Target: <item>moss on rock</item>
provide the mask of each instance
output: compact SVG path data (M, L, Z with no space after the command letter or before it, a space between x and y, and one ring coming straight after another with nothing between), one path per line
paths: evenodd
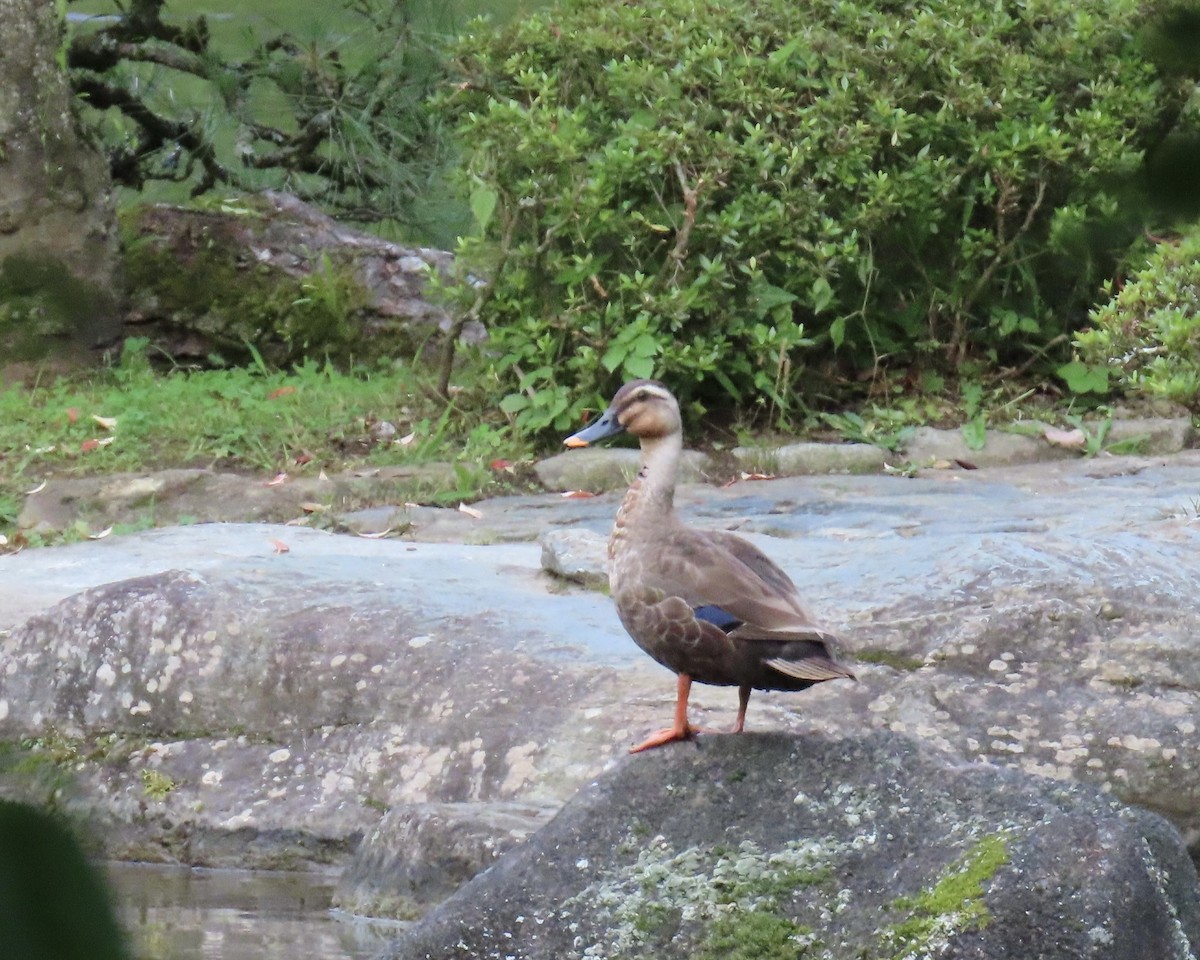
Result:
M160 228L163 211L134 211L123 216L122 227L126 237L126 272L138 313L159 318L178 331L200 337L208 354L205 360L221 362L250 360L255 350L270 363L280 364L297 361L307 356L347 359L362 344L361 325L355 321L371 300L349 264L332 255L319 255L311 272L290 273L246 258L258 235L266 228L267 219L250 208L238 208L236 213L191 211L189 229L170 232Z
M0 355L10 360L40 360L66 343L86 340L99 303L111 301L111 293L74 274L66 263L48 252L26 252L12 254L0 261Z
M810 955L810 949L820 945L811 928L798 925L771 909L760 908L719 918L711 927L707 939L696 954L697 960L799 960Z
M888 667L903 672L910 672L921 668L925 664L923 659L895 651L883 649L861 649L854 652L855 659L861 662Z
M967 931L984 929L992 918L984 898L984 886L1000 868L1009 862L1009 835L1002 831L981 837L961 860L946 871L932 888L915 896L897 899L893 905L895 910L909 912L908 918L887 928L883 936L885 946L896 959L926 955L944 947L949 936Z

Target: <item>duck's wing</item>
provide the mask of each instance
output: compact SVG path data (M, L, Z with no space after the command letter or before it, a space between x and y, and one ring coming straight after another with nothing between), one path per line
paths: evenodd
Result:
M797 659L769 658L762 661L768 666L782 674L801 680L808 680L816 682L838 679L856 679L855 674L848 668L827 657L816 655L808 655Z
M653 585L667 594L681 597L692 607L698 618L714 624L738 639L806 640L833 640L832 633L820 625L799 599L794 583L777 565L750 542L727 532L700 531L681 526L666 535L661 545Z
M748 567L773 589L782 594L796 594L795 584L787 574L754 544L734 534L724 531L707 531L705 537L727 551Z

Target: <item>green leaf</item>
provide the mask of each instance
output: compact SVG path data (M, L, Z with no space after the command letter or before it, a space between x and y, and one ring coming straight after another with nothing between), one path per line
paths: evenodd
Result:
M844 341L847 319L843 316L835 319L830 325L829 329L831 340L835 349L839 349Z
M825 310L833 300L833 291L828 281L823 277L819 277L813 282L811 290L810 303L815 314L819 314Z
M478 186L470 194L469 203L476 222L481 233L486 230L494 214L498 201L498 193L493 189L483 186Z
M614 371L624 363L629 352L625 344L616 343L611 345L601 358L601 365L610 373Z
M774 285L758 277L752 285L752 295L754 299L754 311L756 316L761 319L778 307L789 305L799 299L796 295L783 288Z
M1076 360L1058 367L1056 371L1057 375L1062 378L1073 393L1080 394L1090 393L1105 394L1109 391L1109 369L1104 366L1092 366Z
M772 65L777 65L786 63L799 48L803 38L798 36L794 38L783 46L771 53L768 57L768 62Z
M972 381L963 383L960 388L965 413L969 419L975 419L979 413L983 400L983 388L981 384Z
M70 832L56 819L33 808L5 800L0 802L0 888L5 894L0 900L0 940L5 956L30 960L124 960L128 955L101 873L90 863Z
M626 122L626 127L632 129L652 129L656 127L658 120L657 116L653 111L647 110L636 110L631 114Z
M653 358L649 357L630 356L625 359L624 368L625 371L630 377L642 379L649 378L653 375L654 367L654 363Z
M963 424L961 430L965 443L970 450L977 451L983 449L986 443L986 418L982 415L978 415L969 421Z
M514 414L526 408L530 405L530 399L527 395L520 393L513 393L505 396L500 402L499 406L502 412L509 415Z
M631 351L634 355L640 358L654 357L659 353L658 341L651 334L642 334L633 342Z
M741 402L743 396L731 379L719 369L714 368L712 372L713 377L717 380L735 402Z

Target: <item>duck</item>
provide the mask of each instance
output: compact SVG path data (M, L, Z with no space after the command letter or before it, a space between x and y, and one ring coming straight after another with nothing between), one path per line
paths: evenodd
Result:
M752 690L800 691L825 681L856 678L853 672L836 660L834 635L821 625L802 601L791 578L753 543L726 531L697 529L682 522L673 506L683 443L682 419L678 400L661 381L638 378L622 385L607 408L595 420L563 441L568 448L582 448L625 432L640 442L640 469L622 498L608 542L609 589L622 625L642 651L677 675L673 723L630 749L631 754L716 731L695 727L689 721L688 704L692 683L738 687L739 707L731 733L742 733Z

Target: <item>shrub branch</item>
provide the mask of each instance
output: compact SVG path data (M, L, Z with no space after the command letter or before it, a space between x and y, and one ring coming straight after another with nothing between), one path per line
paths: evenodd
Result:
M696 220L698 196L703 184L703 179L692 185L681 163L676 161L673 168L680 186L684 202L684 213L682 223L677 231L675 243L669 257L673 267L671 282L676 282L682 270L690 238Z

